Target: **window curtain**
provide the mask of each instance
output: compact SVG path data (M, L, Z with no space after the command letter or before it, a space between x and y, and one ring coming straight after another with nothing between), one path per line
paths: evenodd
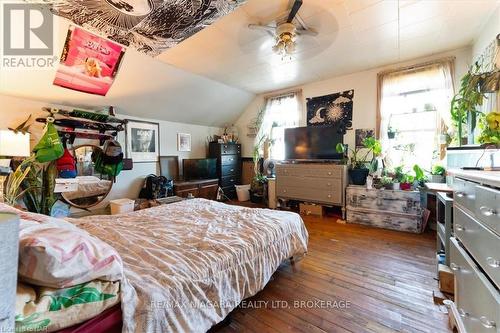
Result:
M293 92L282 95L269 97L266 99L265 113L259 137L265 136L269 138L270 142L270 147L269 156L265 156L272 159L281 160L285 159L284 130L287 128L295 127L299 126L300 119L299 92ZM266 151L263 155L267 155Z
M420 131L424 136L433 135L436 151L420 151L421 156L415 156L416 160L423 158L427 161L437 151L440 159L444 158L443 138L440 134L445 134L451 126L450 103L454 93L453 81L454 73L454 57L437 61L399 70L379 73L378 78L378 91L377 133L390 160L391 148L395 143L388 136L389 127L395 130L394 125L396 117L400 119L399 126L406 127L407 131ZM436 115L432 120L428 117L418 118L417 113L422 108L436 108ZM410 123L401 125L401 119L407 118ZM423 119L425 124L417 120ZM435 129L434 133L430 132Z

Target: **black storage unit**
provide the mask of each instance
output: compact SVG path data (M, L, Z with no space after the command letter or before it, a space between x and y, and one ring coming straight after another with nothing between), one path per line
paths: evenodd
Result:
M217 158L217 174L219 178L219 184L226 196L232 199L236 197L236 190L234 185L237 185L241 183L241 168L242 164L241 153L241 145L232 143L219 143L213 142L209 144L209 158Z

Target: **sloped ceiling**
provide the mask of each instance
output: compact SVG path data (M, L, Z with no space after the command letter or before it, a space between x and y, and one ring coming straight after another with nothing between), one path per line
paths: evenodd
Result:
M119 113L139 117L211 126L220 126L234 122L254 97L254 94L175 67L159 61L149 56L129 48L126 53L115 81L108 94L104 97L78 92L52 85L57 68L38 70L1 70L0 75L0 93L64 105L86 107L100 107L110 105L116 106ZM60 56L70 21L55 16L56 36L55 42L56 48L56 54Z

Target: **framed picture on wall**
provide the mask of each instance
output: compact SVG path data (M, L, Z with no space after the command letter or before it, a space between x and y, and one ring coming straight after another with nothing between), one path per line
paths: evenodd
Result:
M185 152L190 152L191 150L191 134L183 133L178 133L177 135L178 147L178 151Z
M159 124L151 122L132 120L129 119L126 125L125 139L126 141L126 149L127 157L130 158L135 162L158 162L160 149L159 144Z

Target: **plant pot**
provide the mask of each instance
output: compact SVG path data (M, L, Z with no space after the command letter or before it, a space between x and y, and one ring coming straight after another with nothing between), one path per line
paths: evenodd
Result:
M392 186L392 190L400 190L400 183L393 183Z
M390 139L394 139L396 135L396 132L387 132L388 138Z
M250 191L250 202L258 204L263 203L264 195L260 193Z
M386 184L385 183L384 188L388 190L392 190L393 189L393 185L391 182L390 184Z
M407 191L411 190L411 184L409 183L401 183L400 185L400 189L403 190Z
M352 184L357 185L364 185L366 184L366 180L368 176L369 172L369 170L365 168L358 168L354 169L349 169L348 173Z
M435 183L445 183L445 176L441 175L431 175L430 178L430 182Z

